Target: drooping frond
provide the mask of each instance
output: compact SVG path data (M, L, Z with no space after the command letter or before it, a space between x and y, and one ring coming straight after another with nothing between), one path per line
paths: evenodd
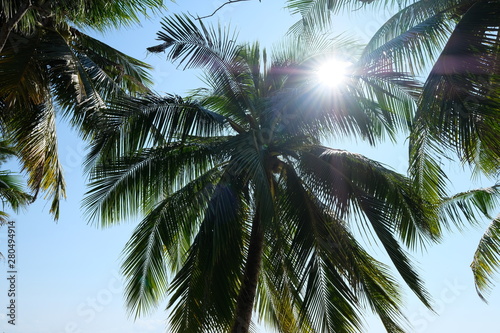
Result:
M318 148L309 152L304 152L301 161L303 170L307 173L311 186L321 194L321 198L326 201L326 205L340 217L345 219L349 216L362 224L368 223L371 228L370 232L377 236L402 277L423 303L429 306L427 294L418 275L410 264L410 259L394 236L398 234L408 246L413 247L418 244L422 244L439 236L439 229L431 206L413 193L410 181L401 175L387 169L381 165L362 156L344 151L322 148ZM366 231L370 229L362 228Z
M298 284L294 286L296 291L304 290L300 299L300 320L305 324L311 325L314 332L332 331L347 332L357 332L361 326L359 315L359 311L356 306L358 301L354 292L349 286L348 278L344 279L343 274L348 275L351 264L349 256L343 249L343 237L346 232L345 227L338 221L330 220L319 202L307 191L299 177L292 168L288 167L284 170L286 174L286 196L283 201L281 223L286 223L295 230L291 242L289 254L285 259L291 262L291 266L297 272Z
M486 301L485 297L485 293L489 292L493 285L492 277L500 268L499 264L500 262L500 218L498 215L491 223L482 237L479 243L472 262L471 265L478 294L482 299Z
M436 62L425 84L416 121L426 127L425 131L442 146L456 152L462 161L470 164L484 163L484 167L480 164L479 168L488 173L495 172L490 166L498 163L500 156L498 137L499 126L498 111L499 99L498 95L500 67L499 62L500 38L499 39L500 27L498 20L500 13L500 3L496 1L479 1L474 4L461 18L439 58Z
M437 145L432 139L429 128L427 128L421 124L415 123L410 136L409 153L410 163L408 171L415 191L420 197L424 198L432 205L437 206L446 193L446 187L447 177L441 167L441 158L445 158L442 148Z
M133 94L140 92L142 93L147 92L147 87L152 86L152 78L149 72L153 67L141 61L131 57L121 52L98 40L87 35L76 29L70 29L71 32L74 37L72 40L72 46L79 56L84 56L89 59L99 68L107 73L111 80L120 86L124 90Z
M21 207L25 207L32 201L32 197L25 191L22 180L19 176L14 174L9 171L0 171L0 200L2 204L2 211L7 205L15 211L18 211ZM6 222L9 215L4 212L0 211L1 215L0 218L0 222Z
M357 318L359 311L367 305L379 315L388 332L403 332L401 324L405 321L400 308L401 297L398 285L388 272L386 267L369 256L359 245L350 233L348 224L336 217L334 212L330 210L313 195L314 189L301 181L291 168L287 168L283 176L287 178L282 209L284 213L282 223L294 232L287 231L294 235L288 256L282 261L286 265L289 261L294 268L292 272L298 271L302 277L301 284L307 282L307 286L296 285L295 290L305 290L301 304L303 324L312 325L314 332L326 331L356 332L361 328ZM296 281L293 277L290 281Z
M452 17L457 6L464 2L463 0L446 0L444 1L416 1L400 10L386 22L379 29L371 38L364 51L362 58L378 61L381 67L385 63L389 64L396 70L414 73L419 73L435 60L441 51L456 22Z
M433 207L431 206L414 192L409 179L387 168L380 164L361 155L341 150L319 147L304 152L301 157L304 169L316 191L320 191L321 197L325 199L328 206L343 218L358 211L364 200L372 201L375 206L381 205L385 208L379 207L382 219L388 224L392 224L395 232L399 233L406 244L411 247L439 237L439 232L433 212Z
M500 203L500 186L498 184L490 187L472 190L455 194L451 197L443 198L439 208L442 214L443 224L448 220L450 220L460 229L469 224L476 225L480 222L481 218L493 219L492 215L498 207Z
M151 212L147 213L143 221L139 224L130 240L127 244L124 253L123 271L127 281L126 294L129 311L137 317L152 310L166 294L168 278L167 267L171 267L171 271L177 271L182 265L196 229L203 214L203 210L213 190L212 184L217 178L217 172L210 172L189 183L167 198L161 199Z
M45 8L31 7L16 27L6 36L7 42L1 51L0 62L0 71L2 78L2 84L0 88L0 120L9 139L16 145L23 168L28 174L29 179L28 184L37 198L38 192L42 191L52 202L50 210L57 220L59 213L59 201L66 196L63 173L58 157L55 123L59 115L66 116L83 134L88 135L97 128L100 108L104 107L106 100L114 95L144 89L148 81L147 65L123 54L69 27L66 17L58 17L58 9L47 3ZM4 15L15 15L16 6L11 6ZM70 3L62 1L61 8ZM136 4L134 8L138 9L142 5ZM105 5L100 2L92 5Z
M248 202L238 194L239 187L243 185L233 178L222 177L220 182L215 186L204 211L201 223L196 229L196 236L192 241L183 266L174 277L170 288L172 295L168 306L172 308L171 321L172 332L214 332L227 331L234 320L235 303L241 283L245 249L249 231ZM230 184L225 182L231 178Z
M189 144L173 143L158 146L148 149L144 148L139 152L129 156L125 155L112 161L105 160L93 167L91 178L90 189L87 193L83 203L90 218L100 220L105 226L115 221L120 221L135 215L140 212L147 213L164 197L193 178L199 176L211 168L222 160L219 156L225 154L220 149L221 144L218 140L208 139L205 142L201 141Z

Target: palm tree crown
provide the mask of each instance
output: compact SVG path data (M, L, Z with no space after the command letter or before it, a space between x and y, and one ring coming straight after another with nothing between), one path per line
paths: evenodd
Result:
M125 249L123 270L127 280L127 299L130 310L139 316L169 294L171 332L248 332L252 311L281 332L352 332L361 330L361 310L366 306L379 315L388 332L403 332L399 287L386 266L367 254L352 232L357 228L378 239L407 285L428 305L428 298L400 240L407 246L414 247L440 236L433 210L414 192L408 179L361 155L320 145L322 139L349 136L362 138L374 144L385 136L393 137L398 128L407 128L419 86L401 72L377 71L372 60L355 61L346 84L328 90L314 80L315 63L339 51L333 39L306 39L277 49L272 60L257 44L240 46L228 30L193 23L186 15L165 19L159 38L164 42L149 51L167 52L167 58L187 67L199 67L207 70L206 81L210 88L197 90L187 99L179 96L123 98L109 108L91 152L92 180L85 202L89 214L106 225L129 217L139 210L145 214Z

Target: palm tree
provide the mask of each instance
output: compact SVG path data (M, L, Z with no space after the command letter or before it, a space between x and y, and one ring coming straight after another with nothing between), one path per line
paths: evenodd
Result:
M81 130L85 138L94 128L98 110L110 96L123 92L145 92L150 81L147 64L132 58L89 36L73 26L102 30L138 22L138 14L161 7L164 1L158 0L141 1L133 0L106 1L90 0L71 1L57 0L24 0L20 1L3 1L0 10L0 79L0 124L19 153L23 168L28 174L28 183L36 198L39 191L45 191L47 196L52 198L51 211L57 219L59 212L59 200L65 196L65 187L63 173L57 153L56 116L69 118L72 124Z
M371 57L380 56L380 64L393 66L397 70L418 73L428 72L412 131L410 143L411 174L414 181L427 198L434 197L434 202L446 205L448 201L445 189L446 176L440 168L438 160L444 156L457 156L462 163L471 165L475 170L497 179L500 168L500 48L500 0L483 1L477 0L443 0L435 1L399 1L402 8L380 28L368 44L364 54ZM477 253L499 253L500 227L497 219L493 219L478 247L472 267L477 289L485 291L487 284L483 281L490 281L491 274L500 268L499 260L481 260ZM308 2L289 1L291 6L305 15L297 27L303 27L305 21L311 25L328 23L330 13L346 5L353 5L355 1L333 1L328 8L325 2L320 0ZM389 1L376 1L386 5Z
M148 50L167 53L167 58L186 68L200 67L206 71L207 89L198 89L189 97L151 95L134 98L123 98L106 110L100 133L95 138L90 160L93 164L90 188L84 201L90 218L108 225L142 212L144 216L125 248L123 270L126 280L127 307L137 316L144 314L169 294L171 332L248 332L253 311L280 332L352 332L361 330L361 312L367 307L378 314L388 332L402 332L404 320L398 283L389 273L389 267L371 257L354 235L358 232L381 243L404 281L428 307L428 297L406 253L405 246L412 248L438 238L440 233L433 209L413 191L410 180L376 162L358 154L323 146L320 140L328 138L356 137L375 144L385 136L394 137L397 129L407 129L419 86L410 78L397 72L381 71L368 59L353 63L345 84L329 89L317 84L315 68L321 60L339 52L339 40L319 38L297 41L277 48L271 60L258 44L240 46L228 29L207 27L201 22L195 24L185 15L165 19L159 38L164 42Z

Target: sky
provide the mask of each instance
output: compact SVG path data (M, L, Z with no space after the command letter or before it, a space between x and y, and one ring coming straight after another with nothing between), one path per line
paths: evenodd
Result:
M81 201L86 190L85 184L86 178L81 166L85 156L85 145L64 122L58 122L59 150L66 177L68 198L61 205L60 221L54 222L49 213L50 204L41 198L24 211L13 215L16 231L16 326L8 324L9 284L5 276L8 270L6 261L0 263L0 333L158 333L167 331L165 302L149 315L135 320L127 314L123 294L123 281L120 275L121 252L140 217L109 228L103 229L87 220L81 207ZM500 306L500 284L489 297L489 305L482 302L476 294L469 265L477 243L489 222L485 221L480 226L460 232L449 232L442 243L412 254L429 292L433 297L435 313L429 311L406 289L405 300L407 304L405 313L412 327L408 332L427 333L440 333L499 332L498 317ZM153 74L156 91L181 94L201 84L195 71L182 71L167 63L162 55L148 55L145 48L156 44L156 33L160 28L160 17L156 17L138 27L96 35L101 40L132 56L152 64L155 68ZM239 31L239 41L260 41L266 46L278 41L295 20L283 8L283 1L264 0L238 3L223 7L210 21L230 25ZM397 144L387 143L375 149L353 142L328 142L331 147L348 149L384 163L403 174L408 166L405 140L401 139ZM370 11L358 11L352 16L334 19L334 32L339 33L346 31L366 41L389 16L389 11L379 9ZM186 11L201 16L211 14L223 1L190 2L178 0L176 4L169 4L169 11L163 14ZM450 192L490 185L486 180L471 183L467 172L455 164L446 168L451 180ZM366 316L366 332L374 333L385 332L375 316ZM6 253L7 227L0 228L0 252ZM383 251L376 248L371 252L383 259ZM9 167L14 171L18 167L12 163Z

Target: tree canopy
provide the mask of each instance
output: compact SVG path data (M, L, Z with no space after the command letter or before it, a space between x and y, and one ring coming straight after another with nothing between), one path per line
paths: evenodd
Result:
M352 332L361 330L361 309L368 308L377 313L388 332L403 332L405 324L398 284L387 266L371 257L354 235L357 228L367 236L377 238L406 284L429 307L429 298L404 249L417 247L439 238L440 232L434 209L413 190L409 179L361 155L323 146L320 140L330 137L356 137L375 144L385 137L393 137L399 129L407 129L414 111L420 85L407 75L374 66L374 59L363 58L354 63L345 83L332 90L317 83L316 70L320 62L338 51L346 42L327 38L295 40L276 49L270 56L256 44L238 44L232 32L222 27L210 27L181 15L165 19L159 38L163 43L149 49L155 52L166 52L166 58L188 68L205 69L208 88L200 88L191 96L146 96L120 99L106 110L101 134L94 138L92 155L92 181L85 202L89 216L107 225L141 212L144 216L126 247L123 268L127 281L127 303L132 313L140 315L148 311L168 294L169 299L171 330L175 332L247 332L251 324L252 309L280 332Z

